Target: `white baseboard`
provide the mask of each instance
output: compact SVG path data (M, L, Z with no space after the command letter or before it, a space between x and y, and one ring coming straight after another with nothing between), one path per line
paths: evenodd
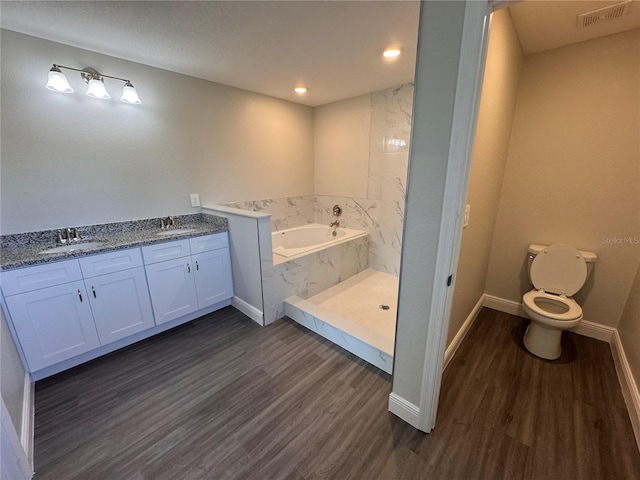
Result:
M591 338L611 343L614 331L614 328L586 320L582 320L579 326L569 330L574 333ZM483 306L509 314L527 318L527 316L521 303L486 294L485 293Z
M418 428L419 420L419 407L406 400L393 392L389 396L389 404L388 408L390 412L397 416L415 428Z
M236 296L234 296L231 301L231 305L250 318L262 326L264 325L264 319L263 312L257 308L245 301Z
M35 392L35 383L28 372L25 372L24 378L23 395L23 401L22 420L20 436L20 441L29 461L32 470L34 466L34 440Z
M568 331L591 338L611 343L616 329L612 327L603 325L585 320L582 320L578 326Z
M640 394L625 353L618 331L614 329L612 337L611 346L614 362L631 422L638 447L640 451Z
M506 313L522 317L526 317L524 310L520 302L516 302L498 297L492 295L484 294L483 306Z
M623 393L638 446L640 450L640 394L622 345L617 329L612 327L584 320L578 326L570 330L571 332L594 339L604 341L610 344L616 370ZM527 317L520 303L485 294L484 306L509 314Z
M445 352L443 364L443 371L445 370L471 327L475 321L479 312L484 305L484 295L482 295L468 316L447 348Z

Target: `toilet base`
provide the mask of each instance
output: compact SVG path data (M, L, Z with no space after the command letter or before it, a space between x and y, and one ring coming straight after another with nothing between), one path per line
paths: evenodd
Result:
M523 339L524 345L528 351L537 356L549 360L554 360L560 357L562 352L561 341L562 330L551 328L547 328L539 324L532 320L527 328Z

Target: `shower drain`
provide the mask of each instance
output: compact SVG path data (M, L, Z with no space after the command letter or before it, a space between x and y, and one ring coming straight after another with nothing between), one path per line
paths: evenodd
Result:
M381 304L380 306L379 304L379 308L382 310L389 310L390 308L389 306L385 304Z

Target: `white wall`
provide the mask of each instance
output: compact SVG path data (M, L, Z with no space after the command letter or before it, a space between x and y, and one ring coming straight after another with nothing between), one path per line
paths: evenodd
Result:
M314 130L314 190L316 195L322 195L367 198L369 164L369 141L371 118L371 94L364 95L313 108Z
M614 327L618 326L636 270L640 249L638 241L623 241L640 237L640 107L640 29L526 56L522 68L511 138L485 293L520 303L523 293L531 288L526 269L527 244L569 243L583 250L595 251L598 255L593 274L575 298L582 306L586 320Z
M471 208L470 223L463 231L455 283L455 290L452 304L447 343L451 342L484 292L486 279L508 150L515 107L518 82L523 59L522 50L507 8L492 13L486 62L466 202Z
M200 193L202 203L214 204L247 198L270 198L313 194L313 120L311 108L233 88L8 31L1 30L1 135L1 206L2 234L191 212L189 193ZM72 94L59 94L43 88L53 62L80 68L90 66L106 74L131 78L144 104L138 106L128 105L118 101L122 83L107 79L105 83L114 98L105 102L84 96L85 87L77 72L65 72L76 92Z

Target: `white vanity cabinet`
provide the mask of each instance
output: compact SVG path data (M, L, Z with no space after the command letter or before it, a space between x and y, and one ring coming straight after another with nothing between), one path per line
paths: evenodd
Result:
M161 324L233 297L231 270L227 232L143 247L142 249L156 323Z
M225 232L186 239L169 241L146 246L119 250L60 261L2 271L0 275L2 291L12 334L34 379L41 379L184 323L230 304L233 293L228 237Z
M135 248L79 258L84 278L84 282L101 345L107 344L150 328L155 325L140 249Z
M100 346L99 340L77 259L10 271L2 273L2 287L12 322L30 371L35 371L89 351Z

